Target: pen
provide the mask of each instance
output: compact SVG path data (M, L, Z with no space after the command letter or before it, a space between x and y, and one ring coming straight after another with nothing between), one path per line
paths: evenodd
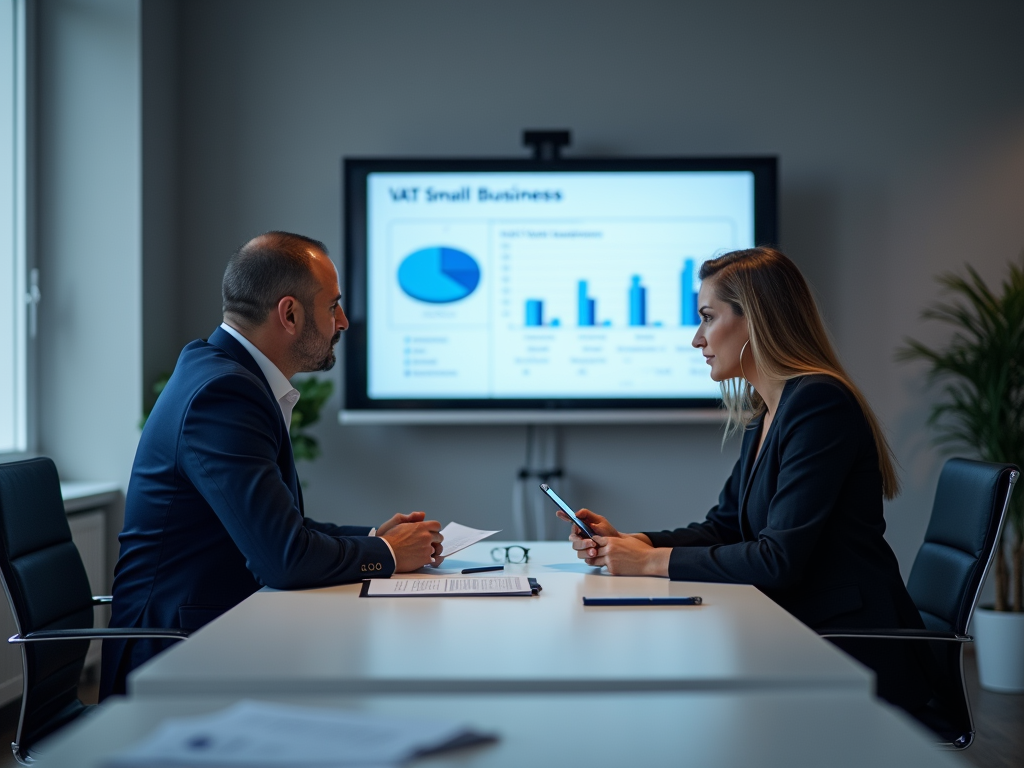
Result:
M583 597L583 606L650 606L673 605L702 605L702 598L698 596L688 597L625 597L593 598Z
M494 566L487 566L462 569L461 574L468 574L485 572L496 571L502 571L505 567L502 565L498 565Z

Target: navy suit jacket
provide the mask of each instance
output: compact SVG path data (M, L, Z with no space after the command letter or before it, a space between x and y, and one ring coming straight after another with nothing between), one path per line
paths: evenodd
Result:
M369 576L391 576L394 560L384 540L367 536L371 528L320 523L305 518L289 435L279 405L254 358L229 334L218 328L207 341L198 340L185 347L142 432L126 497L125 518L114 581L111 626L198 629L261 588L302 589L356 581ZM174 641L104 641L101 696L124 691L125 674Z
M668 574L675 580L753 584L811 628L925 628L901 577L897 560L884 538L882 482L873 435L856 398L840 382L826 375L810 375L788 380L759 456L757 450L763 418L753 420L744 433L740 456L729 479L705 521L680 529L647 534L656 547L673 547ZM910 708L927 701L924 662L916 649L856 641L838 643L878 672L879 694Z

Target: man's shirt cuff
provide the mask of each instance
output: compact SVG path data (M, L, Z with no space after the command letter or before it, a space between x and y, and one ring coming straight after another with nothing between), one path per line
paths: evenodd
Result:
M378 537L385 543L389 550L393 559L396 569L397 567L397 559L393 549L388 541L382 537ZM376 534L377 528L372 528L368 535L371 537L377 537Z

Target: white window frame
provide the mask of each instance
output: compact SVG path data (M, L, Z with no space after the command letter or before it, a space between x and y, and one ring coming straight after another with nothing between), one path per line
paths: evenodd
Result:
M11 234L13 242L15 311L13 320L15 377L14 398L17 408L13 451L0 450L0 460L11 459L29 455L35 448L34 410L35 402L32 372L34 368L33 342L37 331L37 308L39 300L38 270L30 263L28 241L28 123L28 66L27 43L29 39L27 14L29 10L27 0L0 0L11 4L14 24L14 73L13 94L14 99L13 142L13 225Z

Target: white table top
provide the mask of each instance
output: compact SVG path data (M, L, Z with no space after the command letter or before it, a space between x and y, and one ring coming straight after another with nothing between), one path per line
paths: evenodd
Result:
M589 695L584 694L416 695L279 699L308 706L328 706L393 717L429 719L465 723L481 731L499 734L499 742L412 762L412 766L520 767L529 765L674 766L788 768L811 766L894 768L965 766L960 756L939 750L931 736L899 711L857 693L762 691L741 693L671 692ZM194 715L228 706L232 700L212 697L181 698L169 697L156 699L111 699L94 713L74 723L41 748L40 768L99 768L104 758L147 735L165 717ZM579 726L572 726L571 717L578 716Z
M737 690L801 688L873 690L873 675L750 586L676 582L665 579L610 577L576 560L567 542L532 542L529 566L508 566L508 572L524 572L537 578L544 589L538 597L358 598L359 584L296 592L262 591L134 672L127 683L130 695L246 695L383 693L698 690ZM697 607L582 607L583 595L701 595L705 604ZM463 567L489 562L493 542L484 542L459 554L445 565Z

